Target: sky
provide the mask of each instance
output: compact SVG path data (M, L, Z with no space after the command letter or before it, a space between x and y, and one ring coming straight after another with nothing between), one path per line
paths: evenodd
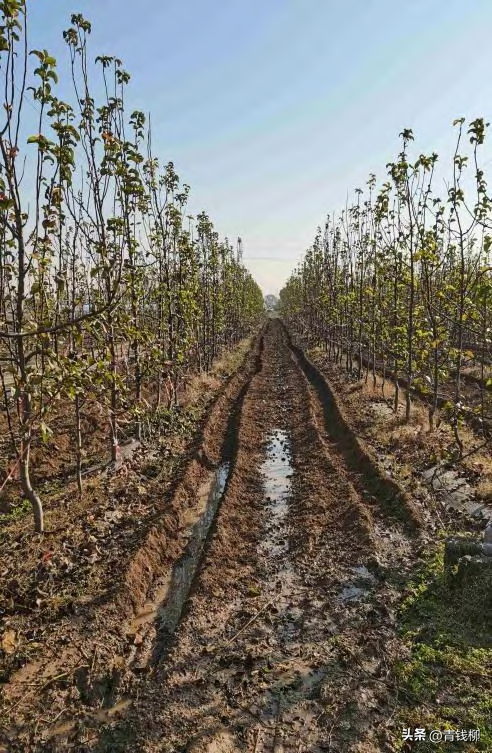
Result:
M456 136L451 122L457 117L492 119L492 55L490 51L492 3L487 0L141 0L137 3L126 0L28 0L30 48L47 48L58 60L62 88L68 73L68 58L61 32L69 27L71 12L81 13L92 23L91 48L94 56L104 54L119 56L132 77L127 96L128 111L139 109L151 114L153 148L162 165L172 160L183 182L191 185L190 212L207 211L220 235L243 239L244 262L266 293L277 294L329 213L340 211L355 188L364 185L371 171L384 181L386 164L397 156L402 128L413 128L417 152L437 151L448 164ZM492 147L484 146L484 156L492 158Z

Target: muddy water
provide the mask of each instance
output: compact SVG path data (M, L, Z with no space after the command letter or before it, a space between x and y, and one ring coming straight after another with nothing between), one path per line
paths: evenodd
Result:
M148 666L151 661L158 661L162 658L170 639L179 623L187 599L202 558L206 542L223 497L230 471L230 464L224 461L197 492L198 506L190 509L188 522L191 532L185 553L177 562L172 572L157 585L152 596L132 620L127 633L139 636L130 658L130 663L134 669L140 670Z
M258 547L258 554L263 572L266 596L272 604L273 628L268 638L268 642L276 659L277 667L284 667L277 679L272 681L270 689L265 689L260 717L263 725L262 737L259 733L257 741L257 751L270 750L267 739L274 735L280 715L287 721L286 710L289 706L294 717L305 725L309 720L309 708L300 709L297 705L302 698L307 699L322 680L323 672L315 668L301 657L300 646L302 638L304 613L301 605L306 595L305 586L292 561L289 551L289 531L288 524L292 494L291 481L293 474L290 437L287 432L277 429L270 434L267 441L266 458L261 467L265 499L264 530L263 537ZM279 741L273 749L283 750Z
M158 629L161 638L172 635L178 624L194 578L198 568L209 532L222 498L230 471L230 464L223 462L215 472L204 510L200 517L193 527L192 534L185 554L177 563L172 574L169 589L169 597L160 607L158 611Z
M289 557L289 534L287 522L291 492L291 479L293 472L291 461L290 438L287 432L277 429L268 438L267 443L266 458L261 469L263 478L266 504L265 527L264 535L258 549L258 553L267 577L267 593L274 602L280 627L279 636L283 643L294 638L296 633L295 623L302 612L291 605L294 597L302 588Z
M368 595L377 582L375 576L364 566L360 566L352 568L352 577L347 581L347 585L343 589L338 598L343 602L358 600Z
M267 457L262 468L267 509L265 533L259 548L259 555L265 560L270 576L270 593L275 595L275 605L283 624L282 637L284 641L295 637L295 622L301 615L301 610L291 607L292 597L304 590L289 558L287 519L291 489L290 479L293 474L290 447L290 438L287 432L277 429L269 437L267 447ZM338 597L341 602L356 600L367 596L377 581L373 574L364 566L352 568L352 573Z
M276 558L288 552L288 542L284 532L291 486L290 479L292 472L290 453L290 440L287 432L280 430L275 430L268 439L267 450L267 457L262 466L262 474L264 478L264 487L268 513L268 517L264 539L260 548L264 556Z

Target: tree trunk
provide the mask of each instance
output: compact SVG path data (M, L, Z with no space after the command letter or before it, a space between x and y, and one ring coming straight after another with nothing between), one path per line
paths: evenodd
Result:
M42 504L40 498L32 486L30 478L30 468L29 463L30 459L31 439L31 429L27 428L21 440L20 477L20 481L23 494L29 501L33 509L35 532L40 533L44 532L44 517Z

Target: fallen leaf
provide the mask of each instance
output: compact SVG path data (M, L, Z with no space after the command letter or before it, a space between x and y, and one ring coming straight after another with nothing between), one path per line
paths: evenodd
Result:
M7 654L12 654L15 652L17 635L15 630L9 629L5 631L2 637L1 644L2 650Z

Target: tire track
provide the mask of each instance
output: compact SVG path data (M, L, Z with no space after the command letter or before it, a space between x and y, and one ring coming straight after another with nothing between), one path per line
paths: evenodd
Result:
M308 387L309 397L321 437L331 453L337 457L340 471L347 476L363 500L366 507L383 520L385 525L396 526L409 536L414 536L423 524L421 512L407 494L394 480L387 478L361 440L353 431L327 379L307 357L301 349L293 344L286 330L289 347L295 360L303 374Z
M323 403L303 369L281 322L273 320L267 325L259 365L245 392L235 423L236 440L232 468L216 522L180 622L168 651L133 691L134 700L122 723L107 731L95 749L102 751L124 738L128 749L148 753L183 751L196 753L320 753L328 749L342 753L358 750L371 751L388 750L381 742L380 727L388 714L391 693L386 680L386 654L395 638L389 609L394 595L375 564L381 549L373 514L338 445L326 439ZM376 525L395 526L394 517L383 515ZM395 548L393 563L396 567L401 553Z

